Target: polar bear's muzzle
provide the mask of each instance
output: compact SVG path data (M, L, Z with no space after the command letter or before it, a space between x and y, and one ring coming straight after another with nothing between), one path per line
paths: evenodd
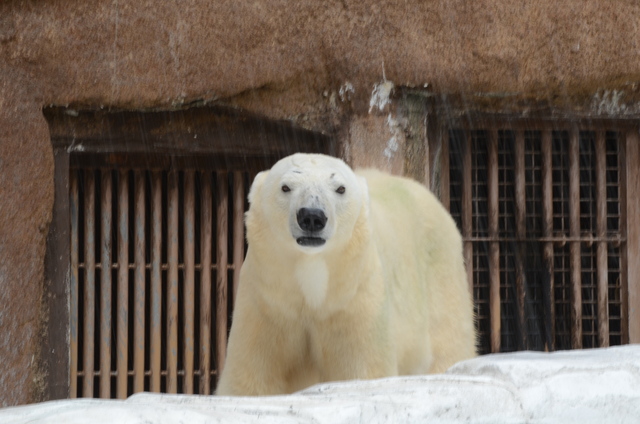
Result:
M297 222L304 235L296 238L297 243L302 246L319 246L324 245L326 239L320 236L326 225L328 218L322 209L314 208L301 208L297 211L296 216Z

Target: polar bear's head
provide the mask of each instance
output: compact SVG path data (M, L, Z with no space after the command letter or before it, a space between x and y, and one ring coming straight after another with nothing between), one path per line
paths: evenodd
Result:
M359 217L368 213L368 191L365 179L358 176L342 160L328 156L316 154L294 154L279 161L270 170L259 173L252 184L249 196L250 208L247 214L247 228L249 243L258 242L266 242L271 244L273 249L288 249L311 254L344 246L350 240Z

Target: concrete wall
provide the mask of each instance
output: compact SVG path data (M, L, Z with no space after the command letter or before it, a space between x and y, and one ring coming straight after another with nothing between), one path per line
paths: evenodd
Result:
M216 103L238 107L269 118L290 120L305 128L338 134L352 163L378 166L400 173L407 172L407 116L397 102L380 109L370 106L374 85L392 81L395 86L423 88L442 99L453 98L473 107L525 112L532 107L548 107L601 115L637 114L640 77L640 7L636 1L475 0L329 1L184 1L116 0L110 1L36 0L0 2L0 406L14 405L41 399L43 372L38 366L39 336L48 312L43 309L45 245L53 201L53 158L48 129L40 109L48 105L136 109L177 107L194 102Z

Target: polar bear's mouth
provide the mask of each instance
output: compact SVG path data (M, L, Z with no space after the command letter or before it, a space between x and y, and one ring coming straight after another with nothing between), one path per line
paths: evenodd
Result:
M316 237L312 237L306 236L304 237L300 237L296 239L297 243L302 246L320 246L324 244L326 240L324 238Z

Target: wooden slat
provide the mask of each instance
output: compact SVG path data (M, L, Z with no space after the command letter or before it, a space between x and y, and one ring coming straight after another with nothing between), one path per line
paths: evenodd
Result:
M622 219L626 218L626 233L627 239L626 248L622 248L624 255L622 262L626 278L623 278L623 288L626 292L622 298L628 302L628 308L622 308L629 318L623 316L623 325L628 328L623 328L623 335L626 329L629 343L640 343L640 212L640 170L638 165L640 161L640 140L637 127L626 133L626 141L620 156L622 161L625 161L624 186L622 193L624 200L623 214Z
M518 130L516 134L514 149L514 183L515 201L516 235L519 240L524 240L526 236L526 224L525 226L526 212L525 179L525 150L524 131ZM526 246L522 243L517 243L516 262L516 280L515 278L518 309L517 319L519 331L518 346L521 351L527 348L527 337L525 315L525 281L524 258Z
M573 125L579 125L580 129L585 130L593 131L601 129L605 126L608 128L619 128L623 130L629 130L635 125L633 120L625 118L587 119L576 122L576 116L569 115L562 117L555 115L550 115L545 118L541 117L528 116L523 119L522 113L501 113L499 117L493 112L478 113L480 112L469 111L455 119L451 119L447 122L450 127L466 129L475 129L479 128L479 123L485 123L480 127L484 128L491 127L498 130L525 130L549 128L567 128Z
M167 382L166 387L167 393L177 393L178 388L177 373L178 348L178 277L179 221L178 173L175 171L170 171L168 177L168 265L167 310L167 350L166 354L167 368Z
M85 267L84 302L84 335L83 366L84 375L83 388L83 397L93 397L94 355L95 319L95 308L96 304L95 299L95 179L93 170L85 171L85 199L84 258Z
M632 284L628 278L628 272L631 266L628 259L629 233L627 226L628 203L627 198L627 182L629 159L627 155L627 145L637 134L637 129L619 132L617 138L618 146L617 165L620 171L619 178L620 189L619 194L620 227L619 225L620 236L625 240L620 245L619 253L620 255L620 272L617 286L620 288L620 327L621 344L629 344L629 322L628 318L630 302L629 297L629 288Z
M134 379L133 392L139 392L144 391L144 371L145 343L145 248L145 176L143 171L136 171L134 175L134 317L133 362Z
M553 236L553 196L552 173L553 169L552 158L552 135L551 130L545 130L542 134L541 150L542 154L542 196L543 236L548 239ZM554 274L554 244L550 241L544 242L543 254L543 258L548 280L545 299L545 326L547 339L546 342L545 350L550 351L555 351L555 300L554 291L555 287Z
M234 192L233 203L234 207L233 220L234 229L233 254L233 300L235 305L236 296L240 275L240 271L244 258L244 189L243 176L242 172L234 172L233 176L234 184Z
M129 263L128 253L129 245L129 198L128 175L128 171L120 171L118 181L118 215L117 219L118 223L118 238L117 242L118 250L118 258L117 315L116 321L117 329L116 343L117 345L117 361L116 368L117 372L116 381L116 398L123 399L127 397L128 357L128 314L129 310L128 303L129 271L128 267Z
M490 242L489 273L490 277L489 298L491 334L491 352L494 353L500 352L501 344L501 314L500 291L500 272L499 263L500 255L499 242Z
M448 134L444 131L440 131L441 146L440 157L440 185L439 189L440 195L440 201L447 210L450 211L450 142ZM430 188L435 191L435 186ZM434 164L434 169L438 167Z
M201 275L200 279L201 283L200 302L200 394L209 395L211 392L210 382L211 360L210 354L211 350L211 310L212 288L211 284L212 254L212 233L213 215L211 177L211 173L207 172L203 172L201 182L202 186L201 191Z
M70 200L71 236L70 247L70 320L70 380L69 394L70 398L77 398L78 394L77 379L78 381L78 357L79 291L79 218L79 203L78 180L77 172L73 171L70 174L69 184Z
M217 268L216 289L216 352L217 356L218 374L223 370L226 352L227 332L227 272L228 256L227 252L228 222L228 181L226 172L218 172L217 177L216 202L217 206L217 259L216 264Z
M597 311L599 347L609 347L609 341L608 286L608 249L607 242L599 241L597 245L596 261L597 265ZM597 211L596 209L596 233L597 237L605 238L607 231L607 205L606 182L606 156L605 133L599 130L596 134L595 146L596 198Z
M111 273L111 243L112 239L111 235L112 217L112 187L111 172L108 170L101 170L101 241L100 245L101 257L100 300L100 386L99 394L101 398L110 398L111 347L111 332L112 328L111 311L112 301L111 292L112 288Z
M489 264L490 283L489 292L489 301L491 334L490 338L491 342L491 352L495 353L500 351L501 337L501 316L500 293L500 255L499 242L495 241L490 241ZM487 175L488 195L488 212L489 236L497 240L498 234L499 204L498 173L498 154L497 131L493 130L489 132L488 147Z
M192 394L194 386L193 382L194 370L194 348L195 342L194 338L195 328L195 214L195 176L193 170L188 170L184 172L184 230L183 234L184 238L184 283L183 302L184 308L183 312L184 316L184 340L183 353L184 375L183 393Z
M151 303L150 312L150 391L155 392L160 392L161 388L162 318L162 273L161 269L162 263L162 173L154 170L151 174L151 243L150 301Z
M462 233L464 240L463 251L467 274L467 279L471 293L473 293L473 245L470 239L472 236L472 215L473 211L472 186L472 159L471 152L472 146L471 135L467 131L465 138L465 144L463 148L462 168L461 209Z
M580 197L579 186L580 182L579 167L579 130L575 127L570 130L569 145L569 204L570 226L570 236L576 239L580 237ZM577 349L582 348L582 305L581 282L581 245L579 241L572 241L570 244L570 259L572 294L572 315L571 319L572 337L572 348Z
M39 369L46 370L47 384L41 387L41 399L64 399L77 396L78 358L78 265L78 187L77 180L71 184L70 179L76 179L76 170L69 169L69 154L66 149L53 148L55 174L54 183L54 200L49 231L46 242L46 254L44 260L45 277L47 284L43 285L42 311L47 311L47 322L42 322L41 343L39 347L42 353ZM0 235L0 247L5 240Z
M429 140L427 118L426 110L422 109L421 108L420 117L421 134L418 138L419 141L418 144L422 144L424 151L422 158L415 158L422 161L423 161L423 171L424 175L423 182L424 186L428 188L431 187L432 179L432 170L431 163L432 149Z

